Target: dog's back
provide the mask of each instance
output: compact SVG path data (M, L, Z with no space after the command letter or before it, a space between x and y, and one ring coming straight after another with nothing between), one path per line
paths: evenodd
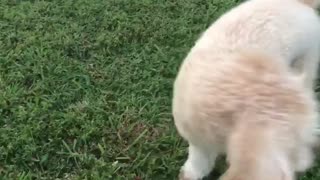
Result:
M320 21L315 11L298 1L294 0L252 0L244 3L238 7L228 12L215 22L202 36L197 42L190 54L194 52L203 52L204 58L214 60L213 54L225 53L240 48L256 49L258 50L262 49L267 53L280 56L289 66L293 67L292 70L297 73L308 72L308 79L311 85L315 78L320 58L319 52L320 44Z

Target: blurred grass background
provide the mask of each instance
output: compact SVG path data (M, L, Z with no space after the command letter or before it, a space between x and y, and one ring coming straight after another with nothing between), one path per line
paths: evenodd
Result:
M154 180L175 179L180 168L187 156L186 144L177 134L172 120L171 111L172 84L180 64L184 57L200 34L220 15L238 3L238 0L129 0L47 0L0 0L0 179L111 179ZM319 168L316 167L302 177L303 180L320 179Z

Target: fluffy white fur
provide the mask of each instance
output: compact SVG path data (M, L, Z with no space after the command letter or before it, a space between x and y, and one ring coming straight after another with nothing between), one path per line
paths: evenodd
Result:
M313 159L312 148L315 144L316 138L314 131L317 126L317 104L312 89L320 58L320 21L314 9L318 1L278 0L250 0L231 10L225 14L206 30L193 47L184 61L175 82L173 104L173 111L175 124L181 136L189 142L189 156L181 170L180 180L198 180L207 175L212 170L217 154L226 153L230 167L222 178L224 180L294 180L296 172L304 171L312 165Z

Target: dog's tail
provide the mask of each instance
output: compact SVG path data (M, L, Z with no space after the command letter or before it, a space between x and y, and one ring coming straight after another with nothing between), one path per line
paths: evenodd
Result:
M227 149L228 153L227 159L230 165L229 168L223 176L221 180L272 180L294 180L294 174L286 158L286 154L281 154L281 150L278 150L279 146L275 144L272 136L272 132L262 125L260 125L253 127L242 127L232 134L229 140Z
M320 7L320 0L298 0L301 2L315 9Z

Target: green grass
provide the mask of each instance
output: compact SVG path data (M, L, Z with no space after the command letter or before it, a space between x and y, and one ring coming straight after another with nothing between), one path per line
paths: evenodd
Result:
M104 0L59 0L45 1L0 0L0 179L101 179L160 180L175 179L181 166L186 158L186 143L178 136L172 121L171 110L172 84L180 64L186 54L202 31L221 14L236 4L238 0ZM319 168L315 168L301 178L305 180L320 179Z

